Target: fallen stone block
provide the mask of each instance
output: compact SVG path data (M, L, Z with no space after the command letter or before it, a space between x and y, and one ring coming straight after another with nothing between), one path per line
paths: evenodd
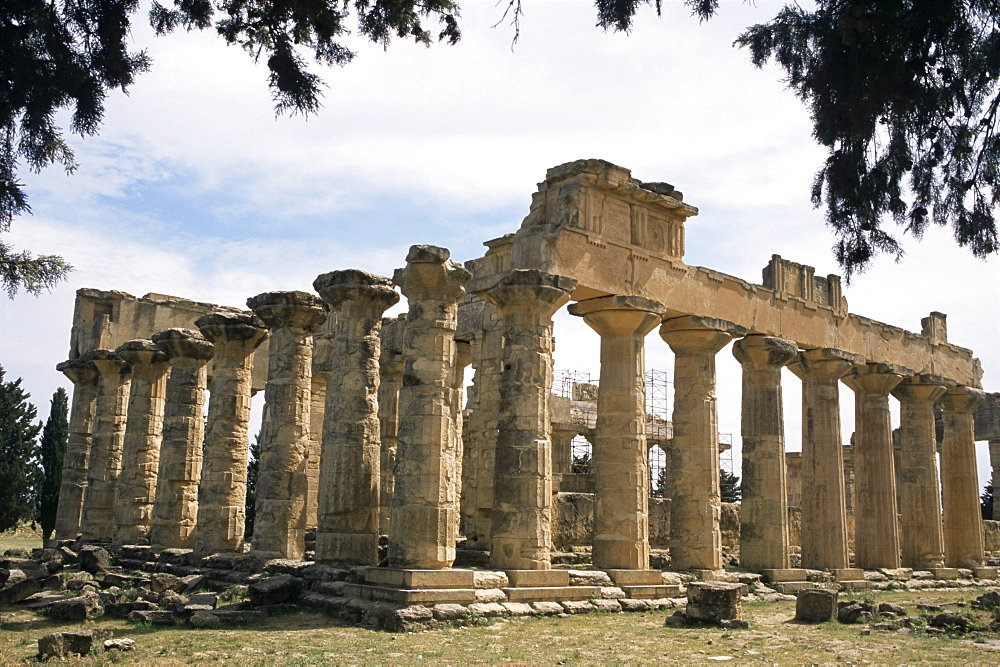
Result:
M687 603L684 614L689 618L712 623L727 619L742 619L742 607L740 599L744 584L709 581L707 582L693 582L688 585L687 592Z
M558 602L550 601L538 601L530 603L531 607L540 615L557 615L565 613L564 609Z
M850 624L862 621L871 620L872 616L871 610L871 606L855 602L843 606L839 609L837 617L840 623Z
M38 641L38 655L42 658L54 657L61 658L74 654L85 656L89 654L93 645L93 633L89 631L58 632L43 636Z
M135 644L134 639L126 638L121 638L119 639L111 639L103 641L103 648L105 652L115 650L125 652L134 650Z
M47 577L50 573L45 566L30 559L10 558L0 561L0 568L11 570L19 570L28 578L32 578L39 579Z
M566 613L573 614L592 612L595 609L589 600L579 600L577 601L564 601L560 603Z
M104 612L104 608L100 605L98 596L93 593L61 601L55 602L51 605L49 614L51 619L75 621L101 616Z
M173 612L162 610L140 611L136 610L131 612L128 616L128 620L133 623L148 623L154 625L162 625L166 626L175 624L175 618Z
M111 563L111 558L109 553L104 548L94 545L87 545L82 547L78 555L79 564L81 569L92 574L97 574L107 570Z
M186 594L191 593L200 589L203 588L206 583L206 576L196 574L183 577L182 579L184 583L184 587L179 591Z
M249 596L251 603L255 606L276 604L294 600L300 593L302 586L301 580L288 574L282 574L254 582L249 587Z
M589 602L598 611L619 613L622 611L622 607L617 599L596 599Z
M474 571L474 589L501 589L509 586L509 580L505 572L489 571Z
M27 579L27 576L20 570L16 569L0 568L0 586L11 585Z
M432 611L434 618L439 621L454 621L463 619L470 616L470 612L468 608L462 605L450 603L441 603L433 606Z
M218 596L210 593L197 593L199 594L191 595L188 599L188 605L207 605L214 609L218 603Z
M176 592L185 588L185 582L180 577L164 572L158 572L150 575L150 587L151 591L158 594L162 594L168 592Z
M0 590L0 605L11 605L21 601L42 590L40 583L35 579L24 579Z
M617 600L622 611L631 612L635 612L646 611L651 609L650 601L642 599L634 599L625 598L623 599Z
M192 626L198 628L217 628L222 626L222 621L213 611L197 611L188 618L188 623Z
M837 591L826 589L807 589L799 592L797 596L795 620L807 623L818 623L832 621L837 613Z
M48 608L54 603L59 601L71 599L69 596L62 594L38 593L22 601L22 607L27 610L35 611Z
M614 583L606 572L598 570L567 570L569 577L569 585L574 586L587 586L610 587L614 586Z

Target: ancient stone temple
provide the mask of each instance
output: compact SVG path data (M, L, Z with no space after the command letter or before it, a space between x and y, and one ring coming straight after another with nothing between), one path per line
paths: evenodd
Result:
M249 299L250 312L151 294L140 299L117 292L79 291L69 359L59 366L76 385L57 535L214 552L245 552L259 559L304 557L307 531L316 532L316 561L369 566L366 582L348 584L345 595L408 602L476 602L473 571L454 567L456 541L464 537L507 577L507 601L572 600L567 571L551 569L557 475L568 473L564 443L576 432L552 397L554 316L564 306L600 336L600 374L593 435L593 564L630 598L664 596L661 573L650 568L649 446L643 379L647 346L669 347L675 360L669 493L671 567L710 575L723 567L716 385L716 358L728 345L742 368L742 453L741 564L778 582L804 581L805 572L789 566L790 534L781 369L788 368L802 382L801 567L827 570L841 583L863 583L861 568L972 568L978 577L996 576L986 565L978 505L975 439L1000 440L995 413L982 412L981 367L970 351L948 342L944 315L932 312L916 333L850 313L837 276L818 277L812 268L772 256L758 284L683 262L687 220L698 213L672 185L638 181L627 170L600 160L580 160L549 169L518 231L487 242L485 256L458 265L442 247L414 245L391 279L351 268L317 267L316 292L269 292ZM265 402L253 543L243 543L249 398L263 388ZM852 391L856 406L851 475L845 479L839 396L843 385ZM894 448L889 400L900 401L898 448ZM848 507L855 509L853 556L849 539ZM383 317L403 296L406 315ZM935 408L942 412L943 440L935 438ZM208 405L207 435L193 425ZM467 364L473 380L461 400Z

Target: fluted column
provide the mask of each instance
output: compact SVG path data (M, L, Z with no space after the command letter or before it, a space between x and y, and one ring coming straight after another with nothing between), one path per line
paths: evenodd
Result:
M329 370L325 368L318 368L314 363L311 391L310 430L306 464L307 485L306 524L307 530L315 530L318 524L318 511L319 481L321 462L322 441L324 426L327 389L329 381Z
M317 561L374 565L378 556L378 519L380 484L380 441L377 394L379 383L378 361L380 352L379 330L383 312L396 303L400 297L387 278L352 269L321 274L314 282L314 287L337 315L335 332L332 338L331 369L328 387L319 486L317 531L315 557Z
M122 460L122 452L125 430L131 370L127 363L111 350L99 349L85 355L84 360L92 362L100 374L100 382L96 406L94 430L91 446L90 464L88 470L88 485L85 494L81 525L82 537L88 541L102 541L111 539L114 529L115 501Z
M549 435L551 416L550 396L552 380L552 315L568 301L576 280L535 270L514 270L505 275L498 283L484 292L485 298L498 307L503 323L502 375L499 396L499 419L494 466L491 566L500 569L550 570L552 482L551 445Z
M198 491L203 463L204 421L204 408L207 385L207 366L213 355L213 346L200 332L190 329L172 328L153 335L152 340L166 355L170 364L170 373L167 380L162 440L153 511L153 524L150 533L150 545L160 548L191 548L198 510Z
M979 487L974 434L974 409L986 397L982 390L964 386L958 386L947 391L940 401L943 410L944 436L941 448L941 476L945 561L946 567L961 568L979 568L985 564L984 539L980 505Z
M152 521L163 424L166 378L169 367L166 356L150 339L136 339L125 342L115 350L121 358L131 365L132 371L126 428L123 444L122 471L119 481L115 510L115 527L113 538L115 544L147 544Z
M213 376L211 381L202 473L199 489L198 515L192 547L196 553L242 552L245 526L245 511L248 453L248 424L251 404L253 352L268 334L264 326L256 316L249 313L216 312L199 317L195 323L206 338L214 344Z
M74 385L69 425L69 434L63 464L54 535L55 540L74 540L79 536L87 479L99 386L99 374L94 365L78 358L59 363L56 368L63 373Z
M839 381L853 366L865 362L860 356L832 348L822 348L802 352L788 367L802 380L802 438L801 563L803 568L826 569L848 569L849 562L845 488L839 407Z
M465 417L464 412L466 401L464 400L465 368L471 364L472 354L472 346L470 341L455 339L455 360L452 377L453 399L453 413L455 417L456 459L456 471L455 475L458 509L455 516L455 529L456 535L460 535L462 526L462 501L464 480L465 446Z
M671 566L677 569L697 569L718 570L723 567L720 523L721 517L721 498L716 393L716 355L731 339L746 334L745 328L731 322L703 316L686 316L667 320L660 327L660 335L675 353L672 459L671 479L667 482L671 498L671 537L670 542Z
M944 567L944 545L941 514L941 501L936 453L937 449L934 404L955 383L942 377L923 374L904 379L891 393L900 401L900 417L901 463L897 478L902 538L901 566L921 569Z
M454 388L455 362L455 330L457 326L458 301L465 293L465 284L471 277L470 272L450 260L447 248L418 245L410 247L406 268L395 271L394 280L408 300L409 307L403 348L404 380L399 396L399 425L389 537L389 563L394 566L433 569L449 568L454 561L459 511L459 441L457 437Z
M645 423L644 338L661 320L665 307L659 302L639 296L605 296L571 304L568 312L581 317L600 337L600 379L597 407L596 435L591 464L595 479L593 566L606 569L647 569L649 565L649 530L648 517L649 473Z
M900 546L898 536L898 511L897 504L891 418L888 395L911 370L883 363L869 363L858 367L844 377L844 383L855 392L854 466L856 485L855 532L854 546L856 567L866 569L900 567Z
M502 323L495 307L489 303L484 303L484 330L477 332L472 344L473 381L468 391L468 404L471 409L468 422L464 424L464 443L462 498L463 525L466 537L488 548L492 527L494 466L499 417L499 395L502 376L502 352L503 340Z
M398 444L399 394L402 387L403 369L402 354L386 354L384 350L379 362L380 380L378 393L380 432L380 480L379 533L388 536L389 531L391 508L394 489L394 468Z
M734 342L733 353L742 366L742 414L741 423L742 445L742 497L740 509L740 565L748 570L789 569L789 537L781 369L795 358L798 352L797 346L793 341L761 335L751 335Z
M254 525L250 552L262 559L272 558L301 559L305 551L306 509L308 494L307 462L310 433L313 334L326 320L328 310L325 303L313 294L299 291L274 291L248 298L247 304L269 329L268 379L265 388L266 420L262 423Z

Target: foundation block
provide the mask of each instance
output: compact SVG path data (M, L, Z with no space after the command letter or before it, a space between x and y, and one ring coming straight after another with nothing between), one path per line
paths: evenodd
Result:
M679 597L682 593L682 588L678 585L671 585L661 584L659 585L624 585L620 586L629 598L634 599L657 599Z
M803 582L807 580L807 575L804 569L787 568L785 569L769 569L761 570L762 577L769 583L790 582Z
M394 602L407 605L416 604L424 605L442 603L470 604L476 602L475 589L408 589L362 584L347 584L343 590L344 597L368 600Z
M617 586L661 586L663 582L660 570L635 570L609 569L605 571L608 575Z
M837 582L848 582L864 580L864 572L862 569L852 568L832 568L830 571Z
M474 574L473 570L426 570L391 568L368 568L366 575L366 583L379 586L388 586L406 589L475 589Z
M512 588L535 587L569 587L569 573L566 571L554 570L505 570Z
M976 568L971 568L976 579L986 579L995 580L998 576L998 568L992 567L980 567Z
M957 580L959 576L958 568L928 568L934 579L943 580Z
M600 587L592 586L553 586L549 587L537 586L538 587L514 588L506 588L502 589L510 602L573 601L596 599L601 593Z

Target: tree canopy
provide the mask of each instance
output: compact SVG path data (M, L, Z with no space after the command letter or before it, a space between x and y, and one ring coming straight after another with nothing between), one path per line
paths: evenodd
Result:
M1000 199L1000 139L996 132L1000 93L1000 0L817 0L810 11L791 3L768 22L749 27L736 41L759 67L772 60L785 70L788 85L811 110L814 137L829 153L817 174L811 195L837 237L834 254L848 275L865 269L878 253L903 254L894 225L919 238L930 223L952 227L957 242L980 258L999 252L995 209ZM127 89L151 63L144 52L130 50L130 25L141 8L138 0L8 0L0 17L0 233L8 231L13 217L30 211L17 171L22 162L33 171L57 163L70 172L77 166L55 112L69 110L69 131L85 136L99 131L107 93ZM326 65L347 65L355 54L343 44L350 33L386 46L396 37L430 45L435 38L453 44L461 38L456 0L174 0L170 7L154 1L147 20L160 35L179 29L210 29L268 66L268 81L278 113L313 113L319 109L324 82L307 67L310 60ZM31 257L0 243L0 280L11 297L21 287L35 293L56 283L71 267L56 256ZM597 25L607 30L629 32L638 9L644 5L661 6L661 0L596 0ZM720 12L718 0L683 0L702 21ZM519 24L522 0L508 0L504 14Z
M21 521L34 520L37 508L36 495L40 475L37 463L38 447L35 440L42 427L40 423L35 424L36 408L28 402L29 394L20 387L21 379L4 382L5 371L0 365L0 532L13 528Z
M49 539L55 527L63 464L69 436L68 407L68 396L64 388L59 387L52 396L49 415L43 427L39 449L42 477L38 497L38 515L44 539Z

